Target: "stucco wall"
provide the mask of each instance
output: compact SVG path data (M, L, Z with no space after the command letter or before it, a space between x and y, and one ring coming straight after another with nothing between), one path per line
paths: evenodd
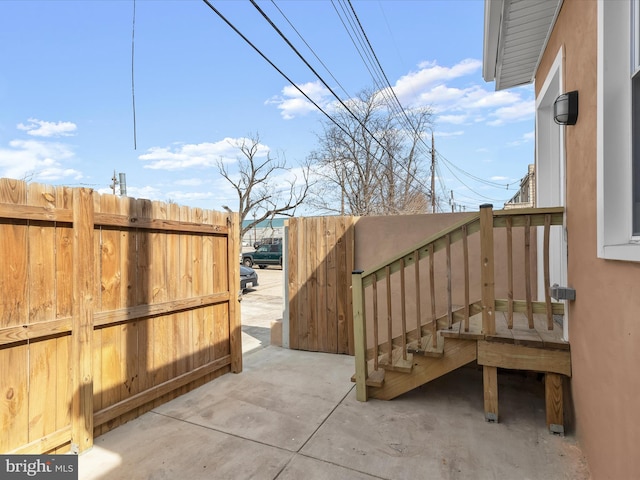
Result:
M569 304L569 336L571 344L573 377L571 381L577 435L595 479L625 479L640 478L640 459L637 454L640 443L640 344L640 264L598 259L596 247L596 163L597 5L595 0L565 0L536 77L536 91L541 87L560 48L564 47L564 91L579 90L579 118L576 125L565 127L566 163L566 201L568 244L568 281L577 290L577 300Z

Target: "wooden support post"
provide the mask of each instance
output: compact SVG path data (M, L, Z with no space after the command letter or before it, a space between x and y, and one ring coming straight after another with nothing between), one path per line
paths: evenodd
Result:
M498 390L497 371L497 367L483 366L483 377L484 399L485 421L498 423Z
M545 373L545 392L546 414L546 422L550 432L562 435L564 434L563 401L563 376L553 373Z
M231 372L236 373L242 372L243 365L242 350L242 339L241 318L239 304L239 297L241 293L238 291L240 282L239 275L239 269L237 266L239 255L239 217L238 213L230 213L227 218L228 234L227 249L228 281L230 297L228 314L229 318L230 351L231 357Z
M482 332L486 335L494 335L496 331L495 328L495 313L494 256L493 223L493 210L491 204L482 204L480 208L481 276L482 298Z
M93 446L93 363L93 318L94 270L94 203L91 189L82 188L73 190L73 238L72 321L71 356L73 397L72 402L71 429L71 448L75 453L79 453Z
M356 384L356 397L358 401L367 401L367 390L366 381L368 376L366 352L367 351L366 328L366 322L364 310L364 300L362 280L362 270L352 272L352 289L354 336L354 343L356 370L355 374Z

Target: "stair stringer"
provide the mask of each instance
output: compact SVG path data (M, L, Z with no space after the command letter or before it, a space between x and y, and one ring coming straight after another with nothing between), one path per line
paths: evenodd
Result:
M477 360L477 342L473 340L446 338L443 356L437 358L418 355L413 355L413 368L410 374L396 371L385 371L384 384L380 387L368 387L368 397L384 400L390 400L400 395L438 378L471 362Z

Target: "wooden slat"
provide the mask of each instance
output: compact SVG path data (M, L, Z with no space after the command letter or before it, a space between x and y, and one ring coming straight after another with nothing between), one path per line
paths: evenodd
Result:
M79 189L74 191L73 202L73 222L74 226L73 261L74 269L73 280L73 315L72 326L73 330L71 355L73 368L72 430L71 439L80 452L90 448L93 444L93 386L92 382L93 368L92 361L93 351L92 347L93 333L93 299L92 282L94 275L92 259L94 258L93 243L93 215L94 209L90 191L86 189Z
M346 222L346 230L345 235L346 239L345 246L345 264L348 271L352 271L355 267L355 237L354 218L348 218ZM351 308L346 308L346 321L344 327L347 340L347 349L345 353L351 355L355 355L354 344L353 311ZM346 298L347 306L351 304L353 300L351 287L348 283L345 285L346 291ZM349 283L350 277L345 275L345 280Z
M453 323L452 312L452 288L451 281L452 277L451 266L451 240L450 235L446 235L446 265L447 287L447 308L448 328L452 328L451 327Z
M464 315L465 315L464 322L464 328L465 332L469 332L469 309L468 307L470 303L470 282L469 261L468 238L467 226L465 224L462 228L463 255L464 271L465 295L464 306L465 304Z
M372 285L373 319L372 318L373 328L373 337L374 353L373 357L374 361L374 370L378 371L378 358L379 334L378 330L379 320L378 303L378 299L377 282L376 275L374 272L374 281Z
M551 217L548 213L545 217L544 236L543 243L544 283L544 289L546 307L547 323L548 330L553 330L553 317L550 292L550 276L549 267L550 269L549 260L550 253L549 250Z
M326 219L323 217L318 218L317 239L315 254L316 288L317 288L316 303L317 335L317 347L318 351L324 352L328 351L327 310L327 266L326 262L327 240L327 230Z
M298 308L299 304L298 297L301 287L301 281L299 277L299 270L298 266L301 259L301 251L302 247L298 240L300 219L292 218L289 222L288 228L289 232L288 239L288 277L287 281L289 308L289 345L291 349L297 350L299 347L299 336L298 332L299 326L299 317ZM337 343L337 330L336 332L336 345Z
M513 300L513 309L514 313L527 313L527 319L530 310L532 314L546 314L546 306L545 302L537 302L533 301L529 302L522 300ZM556 315L564 315L564 304L560 302L552 302L552 313ZM507 299L496 299L496 311L502 311L507 312L509 303Z
M119 227L123 227L171 232L187 232L212 235L229 235L229 230L228 226L225 222L221 222L212 224L202 223L195 223L160 217L158 218L151 218L144 216L132 217L115 213L97 213L95 220L96 226Z
M507 288L508 302L508 312L507 321L509 329L513 327L513 301L514 297L513 282L513 246L512 223L513 220L510 216L507 220L507 266L508 284Z
M414 278L416 310L416 331L420 333L422 324L421 315L421 294L420 275L420 271L419 267L420 263L418 259L420 253L416 250L414 254L416 260L414 264L414 272L415 276ZM421 347L421 335L418 335L418 346Z
M338 353L350 353L350 349L354 347L350 342L349 326L351 317L351 322L355 322L355 318L352 315L349 302L350 280L350 272L354 268L353 264L349 262L349 254L350 248L348 245L351 240L350 235L350 219L343 216L338 218L336 235L337 267L338 282L337 287L337 319Z
M388 358L391 359L393 350L393 333L392 335L393 328L392 305L392 299L391 286L390 275L388 269L385 276L386 284L386 291L387 320L386 324L387 326L387 350Z
M435 294L435 279L434 256L434 247L432 243L429 247L429 275L430 293L431 315L431 323L433 343L432 345L434 348L437 347L437 342L436 338L437 328L436 307Z
M401 312L401 330L402 334L401 337L402 341L401 345L403 358L405 360L407 359L406 338L407 333L406 318L406 301L405 280L405 276L404 261L405 260L401 259L400 282L400 290Z
M96 412L93 420L96 425L101 425L125 413L172 392L198 379L224 367L231 364L231 356L225 356L184 374L163 382L113 405Z
M480 234L481 252L481 285L482 297L483 319L483 333L490 335L495 334L495 313L494 258L493 223L493 215L491 205L482 205L480 209L480 214L481 230Z
M238 264L240 237L240 222L238 213L233 213L230 217L229 229L230 233L226 246L227 250L227 259L225 268L227 269L230 295L228 314L228 325L231 360L231 371L234 373L239 373L243 370L242 351L242 338L240 306L238 304L238 296L231 293L238 291L240 281Z
M44 436L36 439L13 450L7 452L8 454L15 455L21 455L38 454L50 451L66 443L70 442L71 438L71 426L66 426Z
M544 225L546 215L551 215L551 225L563 225L564 207L546 207L544 208L524 208L494 211L494 227L505 227L507 223L507 218L512 218L512 227L524 227L527 223L531 226L540 226Z
M337 261L338 258L336 249L338 222L338 217L327 217L326 222L327 235L326 238L327 243L326 262L327 266L326 273L326 293L327 351L330 353L338 353L337 328L338 328L337 309L338 268Z
M6 203L5 199L0 205L0 218L19 220L26 220L48 222L61 222L72 223L72 213L71 209L57 208L50 206L16 204ZM6 186L11 180L7 179L3 179ZM12 185L17 185L17 182Z
M524 259L525 265L524 264L525 275L525 290L527 306L527 316L529 323L529 328L533 328L533 316L532 299L531 280L530 251L531 234L530 223L531 218L527 216L525 225L524 242Z
M317 300L318 285L317 282L317 260L316 256L318 240L318 219L312 219L308 224L307 235L307 242L308 248L307 255L305 256L307 276L307 302L304 308L308 324L308 350L313 351L318 351L318 323Z
M570 352L565 350L553 350L517 345L513 345L496 342L489 342L480 340L478 343L478 364L484 365L517 370L525 370L543 372L559 373L567 376L571 376L571 363Z
M368 394L367 390L366 381L368 377L368 368L366 356L367 345L366 324L362 278L362 273L359 271L352 274L353 306L354 332L356 369L356 397L358 401L367 401Z
M2 300L0 304L0 328L15 327L28 323L28 288L29 284L28 277L28 227L26 222L16 223L10 223L0 222L0 251L12 253L0 255L0 290L2 294ZM14 180L0 179L0 202L12 202L7 206L8 210L21 208L27 201L27 191L25 183Z
M307 309L308 305L309 286L307 281L308 277L307 270L307 259L309 251L307 241L307 225L310 219L300 219L299 238L299 244L302 248L298 251L303 255L299 255L298 264L298 276L301 287L296 296L298 303L297 309L298 315L298 348L302 350L309 350L309 325Z

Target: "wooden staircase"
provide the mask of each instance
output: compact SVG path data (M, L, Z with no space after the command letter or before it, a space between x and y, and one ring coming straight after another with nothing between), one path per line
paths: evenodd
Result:
M354 323L356 346L356 373L351 379L356 382L358 400L365 401L369 398L390 400L472 362L483 366L485 419L498 422L497 368L542 372L546 377L547 423L553 433L564 433L562 387L563 377L571 377L570 344L562 339L562 327L555 321L563 316L564 304L550 301L548 285L549 229L552 224L562 224L562 209L532 209L494 213L489 206L481 210L480 214L435 236L413 249L368 272L354 272L353 285ZM530 252L531 226L544 226L544 276L547 289L544 302L532 302ZM507 229L507 300L496 300L494 293L494 273L493 228L503 226ZM480 260L482 300L469 302L469 269L467 235L476 232L481 236ZM455 239L463 242L465 306L455 308L452 302L451 271L451 244ZM514 300L512 228L519 225L525 229L522 265L527 277L523 301ZM439 250L446 255L447 306L445 313L436 317L434 257ZM421 312L420 261L423 257L429 262L430 318L426 322ZM414 264L417 301L405 295L405 268ZM386 322L380 319L378 284L382 278L386 283ZM413 329L407 328L406 301L415 302L416 323ZM394 319L392 304L397 290L402 304L400 319ZM393 273L399 274L400 287L394 290L390 285ZM367 337L367 328L373 329L372 338ZM374 317L367 323L367 314Z

